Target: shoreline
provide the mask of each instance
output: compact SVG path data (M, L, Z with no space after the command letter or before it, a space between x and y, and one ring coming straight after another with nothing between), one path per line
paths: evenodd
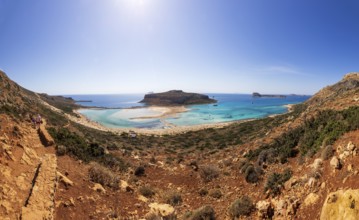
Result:
M140 107L159 112L160 113L156 115L137 117L130 119L145 119L158 118L165 126L165 128L150 129L146 128L113 128L107 127L99 123L100 122L93 121L78 111L82 109L78 109L73 111L77 116L77 117L65 113L65 116L70 120L77 123L87 127L103 131L110 132L117 134L133 132L144 135L171 135L207 129L212 128L216 129L221 128L228 126L232 124L241 123L256 120L255 118L251 119L234 120L234 121L205 124L182 126L178 126L170 123L165 120L167 118L183 112L189 111L189 109L184 106L171 106L167 107L161 106L148 106L144 107ZM283 105L287 108L287 111L283 113L279 114L272 114L265 117L276 117L276 116L292 112L294 104ZM54 109L56 107L50 106ZM89 108L82 108L87 109Z
M160 120L165 124L166 128L158 129L134 128L110 128L88 118L84 115L78 112L79 108L78 110L74 110L74 112L78 117L73 116L68 114L65 114L68 119L84 126L103 131L117 133L115 134L120 134L123 132L128 132L132 131L139 134L148 135L170 135L206 129L211 128L222 128L229 125L237 123L242 123L247 121L256 120L254 119L246 119L227 122L216 123L210 124L192 125L186 126L177 126L163 120L165 118L170 116L174 114L178 114L178 111L163 112L160 116L161 116ZM164 107L152 106L159 109ZM148 117L154 117L153 115Z

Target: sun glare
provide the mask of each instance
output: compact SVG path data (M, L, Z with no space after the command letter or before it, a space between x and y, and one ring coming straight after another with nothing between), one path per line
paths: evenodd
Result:
M128 12L137 16L141 15L148 14L151 9L153 1L149 0L113 0L113 3L115 7Z

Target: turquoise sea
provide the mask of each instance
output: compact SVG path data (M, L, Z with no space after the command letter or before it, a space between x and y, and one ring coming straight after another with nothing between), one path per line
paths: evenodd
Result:
M167 128L168 123L178 126L197 125L224 122L247 119L262 118L274 114L284 113L287 111L286 104L295 104L303 102L311 96L301 96L291 95L284 98L253 98L252 95L244 94L206 94L219 101L215 104L193 105L187 106L189 111L177 114L176 116L167 118L163 120L157 119L133 119L138 117L158 115L158 113L147 108L131 108L134 107L142 107L145 105L138 103L144 96L144 94L127 94L125 95L73 95L69 96L76 100L90 100L93 102L82 102L78 104L86 106L105 107L108 109L83 109L79 111L83 115L108 127L115 128L136 128L159 129Z

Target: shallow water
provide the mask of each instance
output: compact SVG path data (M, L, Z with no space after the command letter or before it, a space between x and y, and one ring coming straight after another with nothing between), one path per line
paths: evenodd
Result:
M189 111L177 114L175 117L166 118L165 122L178 126L198 125L232 121L245 119L262 118L274 114L284 113L288 109L283 105L300 103L308 99L310 96L288 96L285 98L254 98L250 95L236 94L207 94L219 101L215 104L208 104L187 106ZM133 109L105 109L101 110L89 109L84 109L79 111L91 120L96 121L108 127L115 128L138 128L157 129L164 128L167 126L159 119L132 119L138 117L159 115L159 112L154 111L147 108L135 108ZM114 107L127 108L137 106L144 106L139 102L143 97L143 95L103 95L99 96L70 96L77 100L91 99L94 102L79 103L91 106Z

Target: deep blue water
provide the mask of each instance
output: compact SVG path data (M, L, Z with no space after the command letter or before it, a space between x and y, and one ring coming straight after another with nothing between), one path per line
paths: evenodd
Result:
M242 94L207 94L211 97L213 96L219 102L215 104L194 105L188 106L189 111L177 115L171 118L165 118L166 122L179 126L206 124L246 119L259 118L265 117L269 115L283 113L287 111L286 104L297 104L306 100L311 96L288 96L285 98L253 98L252 95ZM166 126L158 119L132 119L136 117L151 115L156 115L156 112L141 108L142 109L106 109L102 110L88 109L79 110L79 111L90 119L109 127L136 128L149 128L154 129L163 128ZM82 105L91 106L115 108L127 108L144 105L138 102L143 99L144 94L132 94L130 95L77 95L69 96L77 100L92 100L92 102L81 102Z

